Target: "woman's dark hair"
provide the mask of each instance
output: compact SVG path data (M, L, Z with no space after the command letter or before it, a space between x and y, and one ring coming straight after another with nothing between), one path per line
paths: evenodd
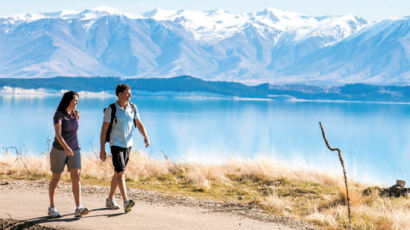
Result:
M130 86L125 84L121 84L123 83L119 84L116 88L116 94L118 97L119 93L120 93L124 91L125 90L130 89Z
M65 113L66 113L66 109L69 105L71 101L74 97L75 96L79 97L79 94L77 92L71 91L65 92L57 108L57 112L58 111Z

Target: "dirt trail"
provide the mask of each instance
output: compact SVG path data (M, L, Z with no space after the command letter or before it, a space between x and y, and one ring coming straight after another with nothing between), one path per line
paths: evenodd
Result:
M82 198L84 206L88 207L91 212L86 216L80 219L74 218L74 203L72 194L67 191L58 190L56 198L56 204L63 217L56 219L50 219L46 216L48 204L48 195L47 191L44 187L40 189L26 188L7 186L0 186L0 219L6 219L11 218L17 220L21 220L44 226L67 229L144 229L148 230L159 229L219 229L223 230L236 229L256 229L260 230L267 229L274 229L291 230L292 228L275 223L256 220L224 212L217 212L207 209L177 205L168 205L163 203L147 202L143 200L135 200L136 204L130 213L124 214L121 203L121 209L117 210L109 210L105 209L105 195L101 194L97 194L83 193Z

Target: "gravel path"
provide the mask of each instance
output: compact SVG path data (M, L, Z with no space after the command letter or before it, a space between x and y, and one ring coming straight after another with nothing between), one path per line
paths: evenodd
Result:
M105 199L110 188L103 186L90 186L86 185L82 187L82 196L83 204L91 210L90 214L78 220L73 218L74 204L70 184L60 182L56 197L56 203L63 217L56 219L50 219L45 216L48 204L48 181L12 181L0 180L0 216L0 223L14 223L10 220L19 220L20 225L25 224L32 229L43 229L37 226L50 227L58 229L136 229L184 229L284 229L282 230L303 229L319 229L309 224L293 219L274 216L252 206L226 202L220 203L199 201L189 197L175 196L171 197L157 192L135 189L128 189L128 195L136 201L136 205L130 213L124 214L122 209L118 210L105 210Z

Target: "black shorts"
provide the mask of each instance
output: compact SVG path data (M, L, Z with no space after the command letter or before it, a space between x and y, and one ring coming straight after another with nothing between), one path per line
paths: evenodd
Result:
M118 173L124 171L129 160L129 156L131 151L131 147L127 148L124 148L116 146L111 146L111 150L113 165L116 173L117 172Z

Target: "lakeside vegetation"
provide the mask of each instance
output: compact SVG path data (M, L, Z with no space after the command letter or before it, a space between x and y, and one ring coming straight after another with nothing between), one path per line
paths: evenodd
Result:
M197 199L218 202L231 202L262 209L271 214L303 220L328 229L348 228L348 221L343 181L342 175L338 176L326 174L304 169L293 169L271 159L261 158L253 160L233 159L223 164L217 165L193 163L177 163L170 161L153 159L142 153L134 152L131 157L127 170L127 187L157 191L167 195L191 196ZM367 196L362 193L367 187L355 182L349 181L352 210L353 229L406 229L410 221L410 201L407 197L395 198L380 197L375 190ZM0 153L0 178L12 180L29 180L50 179L48 155L32 156L17 155L7 150ZM82 154L82 184L109 186L113 170L110 158L103 162L98 159L96 154ZM70 181L68 173L64 171L63 180Z
M364 84L350 84L335 86L319 86L300 84L276 85L266 83L252 86L243 84L238 82L216 81L208 81L190 76L179 76L170 78L131 78L123 79L116 77L66 77L44 78L0 78L0 88L7 87L29 89L67 90L67 85L71 86L69 90L95 92L113 92L112 88L120 82L125 83L130 85L133 91L148 92L152 93L163 92L175 92L179 93L184 92L198 92L216 94L231 97L285 99L294 98L304 100L326 100L392 102L410 102L410 86L383 86Z

